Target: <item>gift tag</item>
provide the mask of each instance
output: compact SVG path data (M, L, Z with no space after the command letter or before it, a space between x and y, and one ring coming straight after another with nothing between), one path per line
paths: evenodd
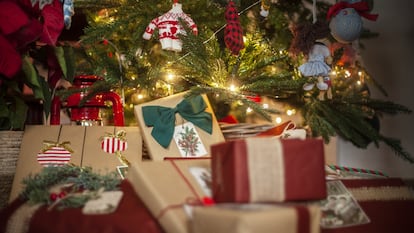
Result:
M54 146L49 149L44 151L37 154L37 160L41 165L45 167L54 166L62 166L70 162L71 157L71 153L69 151L62 147L56 146Z
M212 196L211 183L212 182L211 177L211 172L209 169L201 167L190 167L189 170L190 172L193 176L202 189L205 195L209 197L211 197Z
M203 143L202 142L200 137L194 125L190 122L189 122L184 123L184 124L176 126L174 132L174 139L182 157L200 157L206 155L207 155L207 151Z
M101 149L107 153L115 153L119 151L121 152L126 150L127 148L127 143L126 141L119 138L113 137L104 137L101 143Z
M83 208L82 211L83 214L91 215L96 214L108 214L114 212L117 208L121 199L122 199L123 193L122 191L107 191L101 193L99 198L91 200L88 201Z

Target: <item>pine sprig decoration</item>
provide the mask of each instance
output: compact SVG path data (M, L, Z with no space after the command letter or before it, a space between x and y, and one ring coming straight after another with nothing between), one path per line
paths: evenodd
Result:
M96 198L99 191L106 190L104 191L118 190L121 181L116 172L109 173L104 175L94 173L90 167L82 167L71 165L67 165L59 167L44 167L41 172L33 175L32 174L23 179L22 183L25 187L23 191L21 192L20 197L32 204L39 204L52 205L56 202L59 201L58 206L60 208L74 207L74 208L83 206L86 202L92 198ZM61 186L63 196L57 201L50 197L55 193L51 193L51 189Z

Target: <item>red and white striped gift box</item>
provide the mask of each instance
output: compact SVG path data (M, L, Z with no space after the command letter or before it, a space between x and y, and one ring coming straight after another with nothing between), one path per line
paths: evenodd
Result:
M37 156L37 161L42 165L46 167L53 166L62 166L70 162L71 157L71 153L69 151L62 147L57 147L55 146L43 152L38 153Z
M127 142L118 138L114 137L104 137L101 143L101 146L102 150L108 153L112 153L125 151L127 148Z

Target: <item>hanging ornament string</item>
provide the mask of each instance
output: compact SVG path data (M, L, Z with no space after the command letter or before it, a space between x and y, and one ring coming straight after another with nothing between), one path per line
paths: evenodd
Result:
M313 23L315 24L317 20L316 9L316 0L313 0L312 12L313 16Z
M203 41L203 44L205 44L214 39L216 35L226 27L226 24L224 24L211 35L207 40ZM238 13L239 16L251 8L259 4L263 0L260 0L256 2L247 7ZM175 61L171 63L174 63L183 59L189 55L191 53L189 52L188 52L182 56L176 59L178 60ZM181 78L189 82L192 82L182 77ZM179 0L175 0L173 1L177 1Z
M118 62L119 70L121 75L120 76L121 96L122 103L125 103L125 94L123 82L123 78L122 71L123 73L122 64L122 57L118 48L114 43L107 39L103 38L103 42L106 44L108 44L114 48L116 53L116 55Z
M207 40L203 41L203 44L205 44L214 39L217 34L221 31L225 29L226 25L225 23L223 26L222 26L211 35ZM243 14L248 10L253 7L261 3L262 0L259 0L254 3L250 5L238 13L239 16ZM176 60L171 63L173 64L183 59L189 55L190 55L190 52L187 52L187 53L180 57ZM181 76L179 77L187 82L195 84L194 83L194 82L184 77ZM173 1L177 1L179 0L175 0Z

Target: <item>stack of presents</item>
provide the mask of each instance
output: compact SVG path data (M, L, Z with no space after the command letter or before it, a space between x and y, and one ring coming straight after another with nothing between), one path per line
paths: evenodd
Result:
M414 209L414 198L409 190L400 179L387 177L379 172L341 167L326 163L324 142L320 139L306 138L306 132L296 128L282 129L276 127L250 137L226 139L205 95L187 97L186 92L134 106L139 127L89 126L28 126L24 135L9 203L1 212L1 229L7 232L109 232L200 233L265 233L269 232L292 233L341 232L411 232L400 230L408 228L414 229L413 223L407 220L407 210ZM30 205L18 197L24 188L22 181L27 176L41 172L44 167L62 166L68 164L91 168L102 173L117 171L121 180L122 198L114 205L113 212L87 215L82 212L82 207L59 210L40 207L25 217L16 217ZM400 214L387 214L386 211L396 211ZM15 223L26 227L11 227Z

